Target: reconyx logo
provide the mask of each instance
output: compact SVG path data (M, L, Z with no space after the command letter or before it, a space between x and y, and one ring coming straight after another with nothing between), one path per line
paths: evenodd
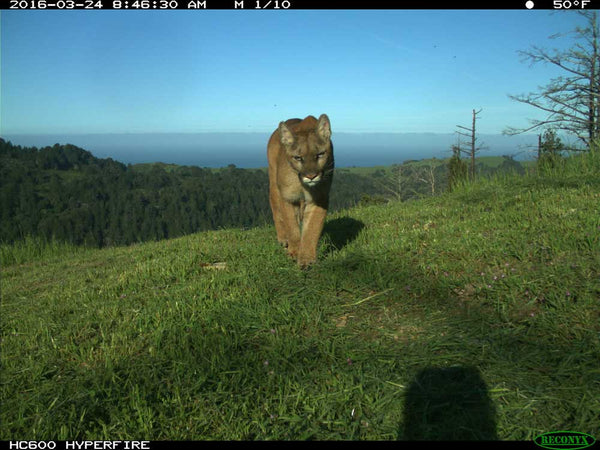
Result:
M588 434L570 431L557 431L553 432L549 432L538 436L533 441L539 446L547 449L556 450L573 450L586 448L592 446L596 441L594 437Z

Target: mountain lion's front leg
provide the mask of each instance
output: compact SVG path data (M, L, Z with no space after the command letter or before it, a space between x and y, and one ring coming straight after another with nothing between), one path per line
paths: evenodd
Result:
M300 267L305 267L316 262L318 240L319 240L324 225L327 209L322 206L312 203L307 202L304 210L300 244L298 252L297 262Z
M297 204L290 203L285 200L281 202L281 214L284 227L284 231L287 243L287 252L292 258L296 259L299 249L301 239L299 226L297 220L299 212L299 205Z
M271 181L269 195L270 204L272 211L273 218L276 230L277 239L284 247L288 247L288 233L286 225L284 221L282 204L284 201L282 198L278 188L275 183Z

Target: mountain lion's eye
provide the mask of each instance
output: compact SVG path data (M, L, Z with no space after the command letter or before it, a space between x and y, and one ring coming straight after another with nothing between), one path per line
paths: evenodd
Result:
M294 159L297 161L302 162L303 158L300 156L294 156Z
M324 157L325 156L325 152L321 152L317 154L317 158L319 159Z

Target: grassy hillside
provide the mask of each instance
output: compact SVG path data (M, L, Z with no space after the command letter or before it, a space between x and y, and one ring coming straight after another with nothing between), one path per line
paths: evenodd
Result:
M351 209L329 216L316 266L300 272L277 244L273 227L207 232L171 240L127 247L87 250L56 245L39 249L34 241L2 249L1 358L2 365L0 439L528 439L552 430L576 430L598 436L600 425L600 188L596 168L544 176L494 179L425 200Z

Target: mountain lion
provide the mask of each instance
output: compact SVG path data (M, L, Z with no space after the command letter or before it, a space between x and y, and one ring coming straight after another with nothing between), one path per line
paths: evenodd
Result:
M267 147L269 183L269 197L277 234L278 241L287 247L288 254L297 261L298 265L303 268L316 261L317 244L322 231L329 203L329 194L334 168L333 146L330 139L331 133L330 121L327 115L323 114L317 119L311 115L302 120L293 118L281 123L270 137Z

